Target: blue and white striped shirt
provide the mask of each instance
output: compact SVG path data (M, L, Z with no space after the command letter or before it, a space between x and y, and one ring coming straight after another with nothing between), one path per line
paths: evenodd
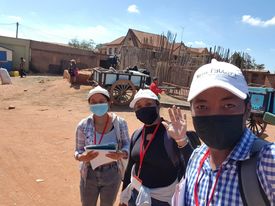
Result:
M249 159L253 143L256 137L250 130L246 129L239 143L234 148L227 158L222 164L223 168L217 183L214 193L212 201L210 205L235 206L243 205L240 192L238 181L237 162L244 160ZM272 144L265 145L260 152L258 161L257 162L257 174L261 185L271 203L271 206L275 206L275 143L270 143ZM175 194L174 198L184 198L182 199L177 199L176 202L182 202L187 206L191 206L195 205L194 194L194 188L200 161L206 152L208 148L206 145L202 145L201 147L195 150L190 158L187 169L186 178L184 182L181 186L184 192L181 196ZM206 205L212 191L218 170L212 171L208 157L204 163L199 175L198 182L198 189L199 205Z

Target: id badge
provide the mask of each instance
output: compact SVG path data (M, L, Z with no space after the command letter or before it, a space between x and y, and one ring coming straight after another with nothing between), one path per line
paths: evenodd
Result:
M138 191L140 190L142 184L142 180L138 177L137 176L133 176L132 178L132 182L131 182L133 187Z

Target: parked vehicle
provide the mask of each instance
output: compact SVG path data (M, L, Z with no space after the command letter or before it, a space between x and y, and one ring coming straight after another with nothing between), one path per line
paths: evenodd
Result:
M128 105L132 100L133 99L136 92L139 88L144 88L148 78L150 78L150 76L140 71L130 70L124 70L124 71L112 69L97 68L93 68L92 81L91 79L92 84L97 85L99 85L109 90L112 102L117 105Z
M251 99L251 113L249 118L247 122L247 127L251 129L252 132L258 136L262 135L266 128L267 124L274 124L275 118L274 113L275 115L275 89L271 88L259 87L249 87L249 91Z

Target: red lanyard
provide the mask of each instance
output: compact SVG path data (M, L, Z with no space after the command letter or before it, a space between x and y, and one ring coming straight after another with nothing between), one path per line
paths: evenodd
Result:
M145 155L151 143L155 137L157 131L159 127L161 122L159 122L154 131L151 138L150 139L148 143L145 148L145 150L143 146L145 137L145 125L143 128L142 133L142 137L140 143L140 160L138 172L137 177L139 177L141 170L142 165L144 158Z
M202 168L203 164L208 157L209 157L210 153L209 148L201 160L199 166L197 173L197 176L194 189L195 202L196 206L199 206L198 189L198 180L201 168ZM219 177L221 173L222 167L223 166L221 166L218 171L214 185L213 189L210 195L209 202L208 200L207 206L209 206L209 205L211 202L213 198L214 193L218 180Z
M108 123L109 119L109 115L107 115L107 120L105 124L104 128L99 141L98 144L100 144L102 140L104 135L107 128ZM96 128L94 123L94 143L96 146Z

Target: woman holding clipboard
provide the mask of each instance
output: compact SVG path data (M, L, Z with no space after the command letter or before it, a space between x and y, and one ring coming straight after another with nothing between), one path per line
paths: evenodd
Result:
M78 125L76 131L76 136L75 159L80 161L80 172L81 176L80 183L80 191L82 206L96 206L99 195L100 195L100 206L112 206L114 203L120 186L122 177L124 174L124 166L123 161L127 161L130 141L129 139L128 128L126 121L115 114L108 111L110 106L110 97L108 91L101 87L98 86L88 92L88 101L91 113L89 116L81 120ZM110 143L118 145L118 150L115 152L111 152L105 155L110 158L110 162L99 166L93 169L91 165L91 160L95 159L100 154L95 150L89 151L85 151L86 146L91 145L110 144Z

